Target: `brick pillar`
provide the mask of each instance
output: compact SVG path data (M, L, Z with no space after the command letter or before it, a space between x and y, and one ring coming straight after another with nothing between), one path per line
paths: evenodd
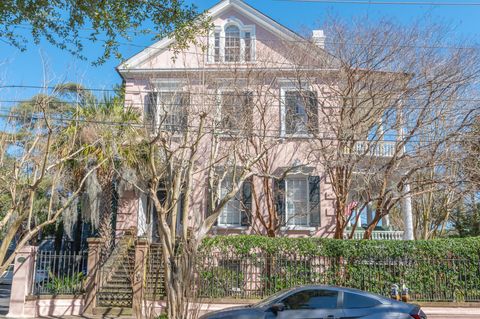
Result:
M85 307L82 313L93 314L93 308L96 307L96 294L99 287L100 273L100 256L102 243L101 239L97 238L87 238L88 248L87 275L85 290Z
M9 310L7 317L16 318L29 317L33 317L36 315L34 314L27 313L25 309L26 297L30 295L33 284L33 280L35 264L35 257L38 247L30 246L25 246L16 255L14 263L14 273L12 282L10 299Z
M143 307L145 301L144 298L144 294L146 282L145 280L146 274L147 261L149 245L148 241L144 238L140 238L136 240L135 251L135 259L133 279L132 283L133 293L133 312L137 318L146 317L145 311L148 310Z

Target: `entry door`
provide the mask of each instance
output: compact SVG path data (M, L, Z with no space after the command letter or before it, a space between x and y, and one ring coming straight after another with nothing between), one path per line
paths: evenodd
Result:
M285 305L285 310L278 313L277 318L282 319L339 319L343 317L343 311L338 306L338 292L336 291L324 289L311 289L309 290L303 290L295 293L287 297L282 301Z

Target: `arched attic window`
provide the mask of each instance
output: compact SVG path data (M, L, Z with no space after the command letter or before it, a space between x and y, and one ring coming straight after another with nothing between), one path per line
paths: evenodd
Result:
M240 60L241 47L240 40L240 30L236 25L231 25L225 28L225 62L239 62Z
M244 25L240 22L236 21L234 22L230 21L223 26L217 26L212 35L210 45L210 56L209 61L218 63L223 62L231 63L234 62L253 62L255 59L255 25Z

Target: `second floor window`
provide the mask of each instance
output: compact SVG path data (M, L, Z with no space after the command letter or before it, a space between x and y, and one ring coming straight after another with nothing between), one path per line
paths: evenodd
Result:
M174 91L168 92L152 92L148 94L145 103L144 118L147 125L155 132L159 130L164 130L170 132L182 132L186 130L187 126L187 120L188 106L190 102L190 96L188 92Z
M249 130L252 123L253 93L248 91L243 92L229 91L223 91L220 96L221 100L221 128L226 130L243 131Z
M316 133L318 130L318 106L316 93L312 91L298 90L286 90L284 96L285 128L285 133L289 135L296 134L302 135Z

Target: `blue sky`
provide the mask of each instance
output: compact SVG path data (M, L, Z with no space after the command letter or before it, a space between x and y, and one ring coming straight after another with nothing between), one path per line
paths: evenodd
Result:
M429 5L415 6L389 5L331 4L294 2L269 0L247 0L246 2L288 27L294 30L312 29L321 24L326 14L338 15L348 20L353 17L367 15L372 18L391 17L403 23L407 23L420 18L428 14L434 20L441 20L457 26L457 31L460 35L469 37L478 43L480 31L480 6L433 6ZM51 83L58 83L69 81L82 83L87 87L108 89L122 81L114 69L119 62L115 59L111 59L101 66L94 67L87 61L82 61L73 57L67 52L56 48L45 42L38 45L29 45L27 52L22 52L0 41L0 85L43 85L45 78ZM10 106L13 102L3 102L13 100L26 99L40 91L37 89L0 89L0 108ZM100 55L102 42L85 44L85 54L93 59ZM204 0L200 1L186 1L194 4L201 10L209 8L217 2L216 0ZM133 46L123 45L120 50L127 57L137 53L141 48ZM136 45L147 46L153 42L147 37L138 37L131 42ZM451 0L431 0L437 2L456 2ZM475 0L469 2L480 2Z

